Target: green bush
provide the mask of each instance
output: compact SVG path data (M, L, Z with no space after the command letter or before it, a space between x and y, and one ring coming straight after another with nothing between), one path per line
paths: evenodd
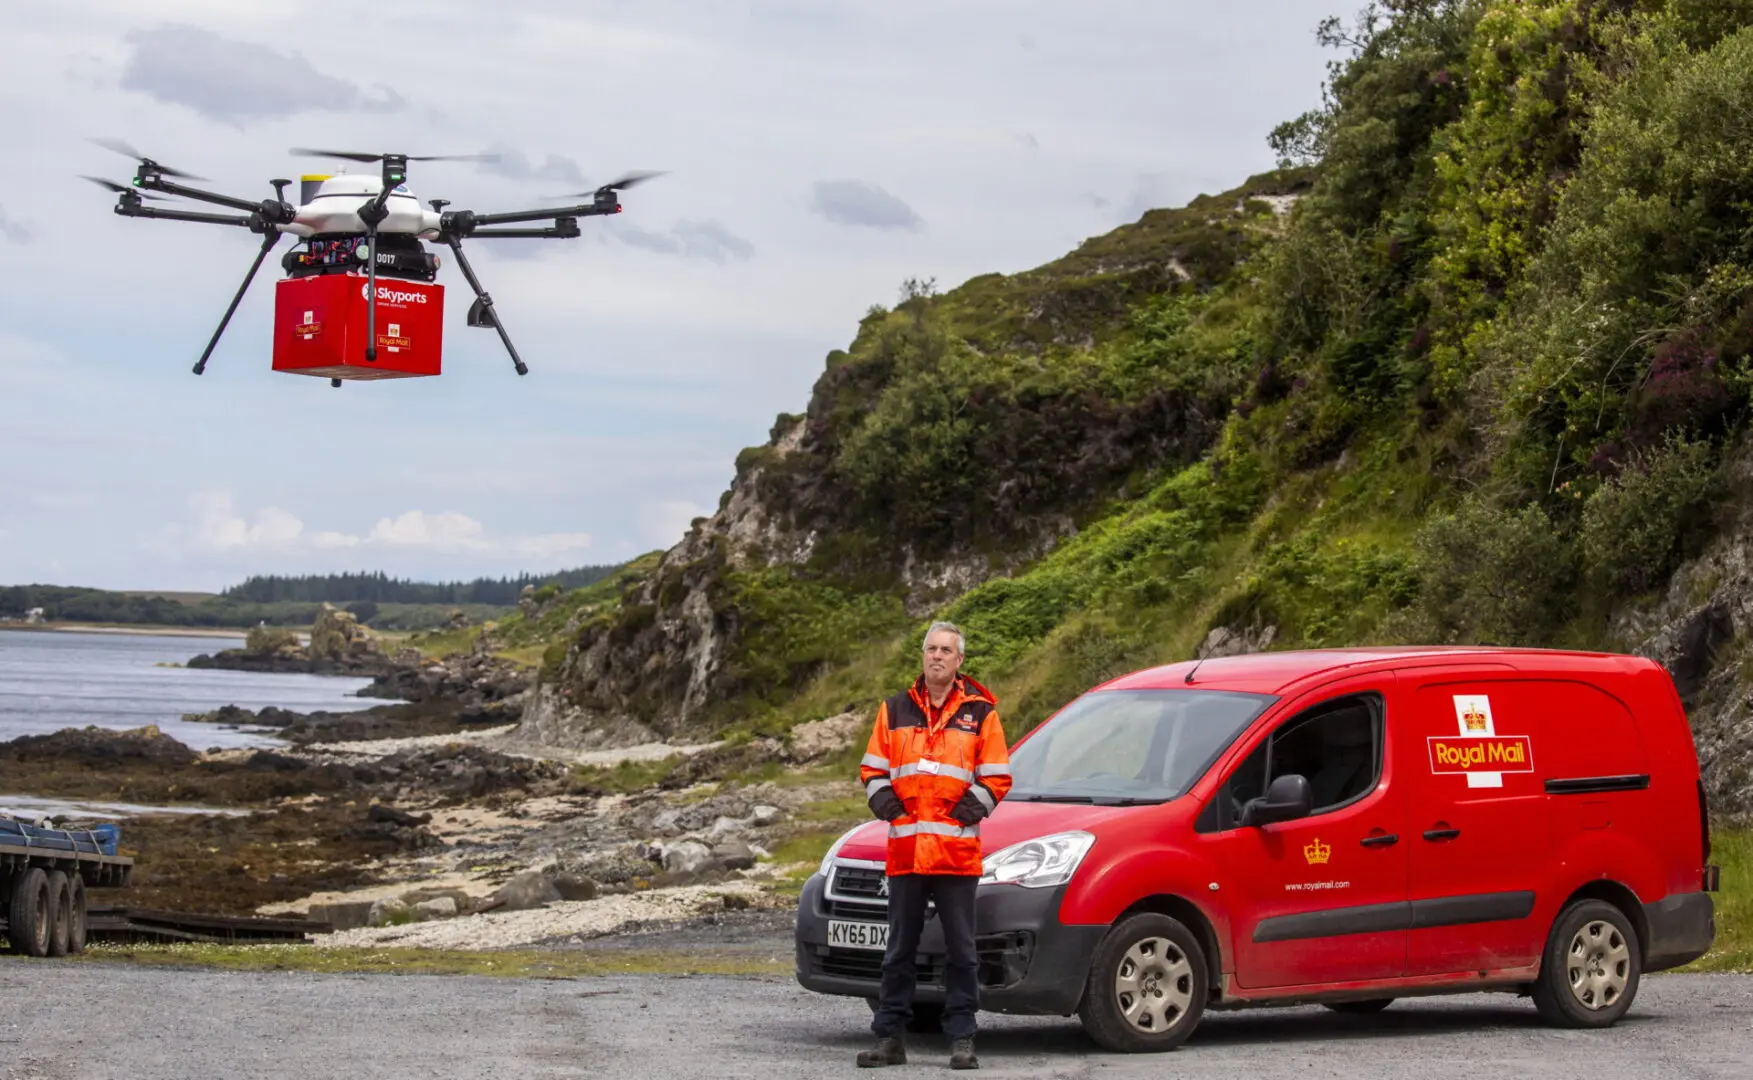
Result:
M1716 490L1717 476L1710 443L1673 435L1663 446L1636 456L1617 477L1602 485L1587 501L1581 518L1580 545L1587 571L1604 590L1642 593L1661 584L1708 526L1708 510Z
M1574 551L1541 507L1533 505L1510 511L1470 499L1453 512L1432 516L1416 537L1418 588L1415 612L1420 630L1436 644L1540 645L1548 643L1576 610L1575 587L1577 580Z

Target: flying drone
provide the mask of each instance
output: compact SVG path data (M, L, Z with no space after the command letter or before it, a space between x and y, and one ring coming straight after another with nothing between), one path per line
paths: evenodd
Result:
M280 259L286 275L276 286L272 370L328 378L336 388L344 381L439 375L441 370L443 287L435 283L441 259L424 247L428 243L447 245L476 297L467 313L467 326L496 329L520 376L528 371L462 250L464 238L577 238L579 218L623 212L616 193L663 173L637 171L588 191L554 197L591 201L563 207L487 214L445 210L449 200L433 199L424 208L405 185L409 161L492 161L493 155L422 156L296 148L293 155L381 164L381 174L304 175L296 205L285 200L290 179L270 179L276 197L257 201L195 189L173 181L203 179L159 163L114 140L92 140L139 162L132 187L97 177L84 177L117 193L116 215L243 227L263 237L258 254L192 372L202 375L213 351L264 260L284 233L300 242ZM228 207L241 213L221 214L148 206L170 195ZM541 221L552 222L544 227L505 228Z

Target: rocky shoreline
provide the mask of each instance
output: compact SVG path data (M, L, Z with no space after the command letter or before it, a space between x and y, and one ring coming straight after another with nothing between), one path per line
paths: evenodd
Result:
M312 917L335 927L317 941L338 946L417 945L450 948L568 947L657 925L715 927L728 917L783 916L825 839L863 816L852 769L834 761L851 748L851 726L826 722L792 740L580 751L531 744L517 726L532 674L507 660L473 652L435 661L393 656L359 695L386 700L359 712L333 713L228 707L184 719L271 730L285 745L269 749L195 751L157 730L72 729L0 743L0 790L33 796L226 809L230 814L142 814L122 821L122 851L136 857L136 884L110 901L182 911Z

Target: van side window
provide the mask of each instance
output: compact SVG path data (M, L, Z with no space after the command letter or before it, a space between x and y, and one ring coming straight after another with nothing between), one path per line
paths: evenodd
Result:
M1263 796L1273 778L1296 773L1308 779L1313 797L1313 815L1336 810L1375 789L1381 775L1383 751L1383 703L1376 694L1359 694L1324 702L1289 719L1238 765L1198 823L1199 832L1238 828L1242 808L1249 800Z

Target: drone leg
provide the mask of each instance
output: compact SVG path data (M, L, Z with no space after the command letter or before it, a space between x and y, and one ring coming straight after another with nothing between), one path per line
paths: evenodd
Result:
M493 302L489 294L483 290L462 250L460 238L451 235L448 241L467 280L481 303L484 318L495 328L514 362L516 373L521 376L527 374L527 367L521 360L507 333L493 308Z
M377 297L376 278L376 240L377 236L376 223L372 221L368 230L368 330L366 354L366 360L374 364L377 357L375 326L375 314Z
M198 362L193 369L193 374L202 375L209 358L241 300L268 253L277 241L280 233L271 227L264 237L263 243L259 252Z
M330 383L331 387L338 388L342 385L342 380L338 378L331 378Z

